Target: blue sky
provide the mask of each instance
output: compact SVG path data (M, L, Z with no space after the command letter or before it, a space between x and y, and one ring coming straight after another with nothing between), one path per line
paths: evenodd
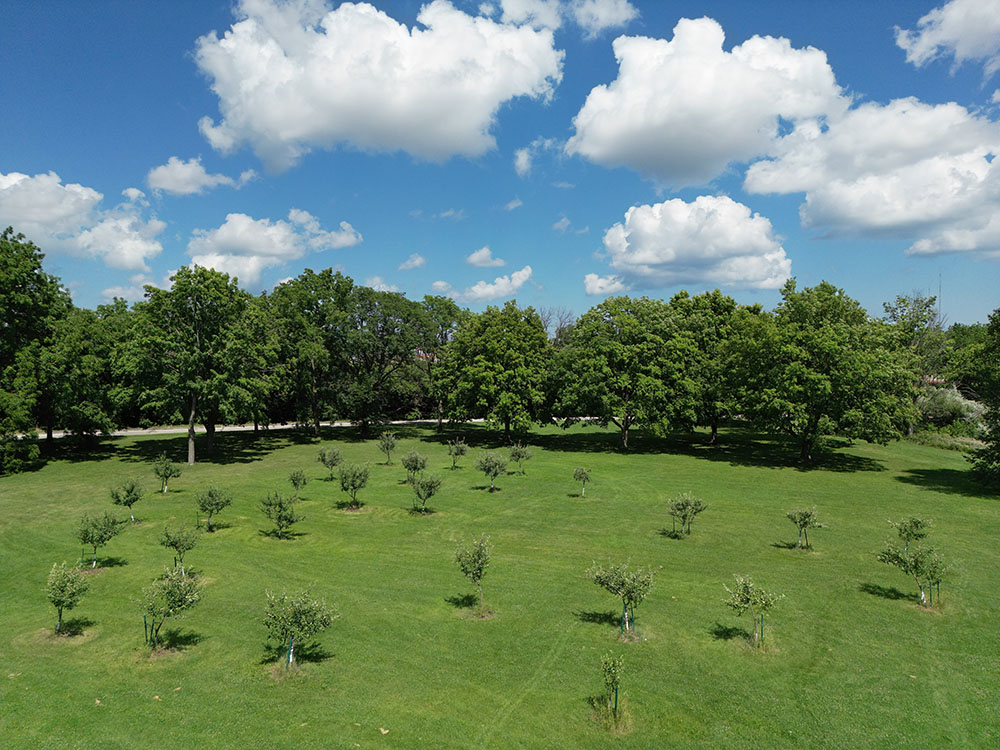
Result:
M231 272L255 294L307 268L337 268L361 283L398 290L413 298L444 292L475 310L510 297L537 307L565 307L579 314L614 292L668 297L683 287L694 293L718 287L742 301L774 306L789 274L808 287L825 279L844 288L875 314L897 294L942 292L942 311L950 322L982 321L1000 302L1000 90L1000 0L933 2L643 2L639 0L515 0L341 4L335 1L7 3L0 8L0 223L24 232L46 252L46 268L68 284L78 305L94 306L116 295L139 299L145 282L163 286L170 271L193 261Z

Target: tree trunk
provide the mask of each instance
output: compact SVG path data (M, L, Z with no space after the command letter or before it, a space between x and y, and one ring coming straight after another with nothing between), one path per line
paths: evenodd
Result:
M53 428L51 423L46 425L46 442L50 443L54 440L53 433Z
M510 418L506 418L504 424L504 440L505 444L510 444Z
M188 457L187 464L192 467L195 462L195 425L197 401L197 394L191 394L188 422Z
M61 606L58 610L58 620L57 624L56 633L61 632L61 628L63 620L63 609Z
M719 420L717 414L713 414L710 421L711 433L709 443L709 445L718 445L718 432Z
M94 547L92 564L92 568L96 568L97 560L97 546L95 545Z
M479 604L480 614L482 614L483 608L483 593L481 584L478 580L476 583L479 595Z
M627 451L629 447L628 443L630 427L628 421L623 421L620 429L621 431L620 435L621 447L623 451Z
M582 483L581 497L585 497L585 483Z
M130 516L132 523L135 523L135 519L133 511L131 506L129 506Z
M258 436L259 432L259 426L257 418L255 417L253 421L253 429L255 437Z
M214 451L214 444L215 430L216 426L214 422L206 422L204 426L206 430L206 452L211 455Z
M294 661L294 635L291 635L289 641L288 665L290 666Z
M804 435L801 440L800 451L800 459L804 462L810 462L812 458L812 447L815 439L807 435Z

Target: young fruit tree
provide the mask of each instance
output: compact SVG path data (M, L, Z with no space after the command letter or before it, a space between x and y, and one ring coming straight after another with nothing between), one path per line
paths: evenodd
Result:
M753 632L751 638L751 644L756 647L760 647L763 642L763 628L764 616L784 597L757 587L749 576L735 575L736 582L733 588L724 587L729 595L726 605L733 609L739 617L745 612L750 611L753 623Z
M146 628L146 644L154 648L159 642L160 629L167 618L177 616L194 606L200 601L201 588L196 579L185 574L180 567L166 569L162 575L142 591L142 597L137 603L144 617Z
M296 498L283 496L277 492L271 492L259 505L261 512L274 524L278 539L283 538L282 534L296 523L304 519L302 515L295 512L294 506Z
M825 524L820 523L817 518L816 507L808 509L804 508L799 508L787 513L786 516L798 529L798 537L796 545L796 549L807 549L811 548L808 538L808 530L811 528L823 528Z
M606 707L612 714L613 718L617 720L619 704L619 690L624 667L624 661L621 655L616 656L609 652L600 659L605 691Z
M640 567L630 569L630 562L606 566L595 564L587 571L588 577L595 583L621 599L623 606L620 633L624 635L635 635L635 607L642 603L651 589L653 581L653 569Z
M165 526L160 539L161 546L168 548L173 549L175 554L175 565L179 566L182 572L185 572L184 565L184 556L186 552L194 548L198 541L198 533L196 529L179 528L175 530L170 530Z
M168 483L170 479L179 477L181 474L181 469L171 461L164 451L155 460L153 466L153 471L155 475L161 482L161 493L166 493L168 490Z
M391 453L396 447L397 442L395 433L388 431L386 431L381 433L378 439L378 444L380 449L386 456L386 466L391 465Z
M440 477L432 476L421 476L414 479L411 485L416 496L413 504L414 510L422 513L426 513L426 502L437 493L440 488L442 481Z
M904 550L908 551L910 543L920 541L928 536L931 522L918 517L910 516L903 520L898 522L889 521L890 525L897 530L897 534L904 545Z
M93 517L89 515L84 515L77 528L76 536L82 545L93 547L93 555L92 568L97 568L97 552L99 548L104 546L123 530L123 525L127 522L118 519L106 512L103 517Z
M70 567L64 562L60 564L53 564L47 579L46 594L51 604L57 609L58 619L55 632L60 634L63 622L63 611L75 608L89 588L89 582L77 566Z
M198 495L197 500L199 512L207 515L207 530L211 533L214 529L212 521L214 516L232 504L232 497L226 492L213 486Z
M110 489L111 499L114 505L125 507L129 510L131 520L134 524L136 520L134 516L133 509L134 504L142 499L142 488L135 479L129 479L120 486Z
M337 448L329 447L324 447L319 450L318 460L329 472L329 481L334 480L334 472L337 466L341 464L342 460L341 452Z
M477 587L479 598L479 614L484 616L483 592L481 582L489 565L493 547L490 537L484 534L473 540L471 546L456 548L455 559L463 575L470 579Z
M456 469L459 458L466 455L468 447L463 438L460 437L448 442L448 452L452 462L451 470Z
M358 492L366 486L369 478L369 469L367 465L363 466L357 465L348 465L343 468L340 473L340 482L341 490L350 496L349 507L353 509L359 508L360 504L357 499Z
M427 458L415 451L410 451L407 455L402 458L402 463L407 473L407 483L412 485L418 473L423 472L427 464Z
M918 587L920 604L925 607L930 606L928 594L935 584L939 586L941 580L947 569L946 564L933 548L914 545L901 547L890 542L877 556L878 561L898 568L902 572L912 578Z
M507 462L497 452L488 452L479 456L476 461L475 468L483 473L489 478L490 482L489 492L495 491L495 479L500 475L506 472Z
M292 472L289 476L289 480L293 487L295 497L298 498L300 491L307 484L307 479L303 470L299 469Z
M581 467L577 467L574 471L573 476L574 480L581 483L581 497L585 497L585 491L587 483L591 480L591 469Z
M294 652L296 641L304 641L329 627L336 618L334 610L329 607L324 600L313 598L308 590L291 597L286 593L277 596L268 591L263 621L268 633L268 637L287 647L287 655L286 668L290 667L294 660Z
M676 522L681 521L681 532L687 535L691 534L691 524L694 518L709 507L702 500L685 491L668 502L668 511L674 520L673 533L676 533Z
M518 442L510 446L510 460L516 462L518 465L520 475L524 475L523 462L531 458L531 453L529 447Z

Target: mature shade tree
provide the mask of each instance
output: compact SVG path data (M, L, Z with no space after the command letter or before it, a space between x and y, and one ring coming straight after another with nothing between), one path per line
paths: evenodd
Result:
M815 507L810 508L799 508L786 513L786 517L798 528L798 535L796 548L801 549L807 549L811 548L808 537L808 530L812 528L821 528L826 525L819 522Z
M98 549L104 546L123 530L123 525L128 522L116 518L107 511L103 516L99 517L84 515L77 526L76 537L82 545L93 547L92 569L97 567L97 555Z
M783 300L773 316L754 316L738 334L740 401L743 413L761 428L790 435L798 445L801 460L810 462L819 439L825 434L839 434L883 444L901 435L900 428L907 420L912 408L912 374L894 351L885 324L870 319L860 304L827 282L799 291L792 279L782 289Z
M488 452L479 456L475 463L475 468L485 474L490 480L489 492L495 491L495 479L506 472L507 465L507 461L495 452Z
M417 476L411 484L415 494L414 510L418 510L422 514L427 512L426 502L437 493L441 487L442 481L440 477L433 476ZM417 504L419 501L419 508Z
M329 471L329 481L333 480L336 467L342 463L342 456L339 449L331 447L322 447L319 452L317 460Z
M140 399L145 412L165 417L180 414L188 426L188 465L195 463L195 427L200 421L206 429L206 448L212 451L216 426L234 419L255 397L248 384L260 374L255 366L268 342L246 322L253 317L253 298L239 287L236 279L207 268L182 266L171 278L172 285L169 291L146 286L146 301L135 306L137 318L133 336L118 356L118 370L124 377L133 377L140 386Z
M733 610L739 617L749 610L753 624L753 631L751 635L751 644L756 647L760 647L763 643L764 629L764 618L784 596L769 592L757 586L749 576L735 575L735 584L733 588L723 586L729 595L726 605Z
M524 475L523 462L531 458L531 452L529 447L519 442L517 442L510 446L510 460L516 462L518 465L520 475Z
M688 492L684 492L668 501L668 511L674 520L673 534L676 533L676 522L681 521L681 533L691 535L691 524L694 518L709 507L699 498Z
M360 507L357 497L358 492L366 486L369 478L370 471L368 466L352 465L348 465L343 467L340 473L340 484L341 490L350 496L350 501L348 505L352 509L356 509Z
M995 364L997 355L994 347L992 364L987 351L990 347L989 324L977 323L967 325L956 323L947 330L948 362L943 376L958 389L964 397L978 401L988 394L989 386L996 374Z
M418 474L422 472L426 469L427 462L427 458L423 456L413 449L402 460L403 466L407 473L407 483L412 485Z
M653 580L653 568L630 567L630 562L608 565L595 564L587 572L588 577L596 584L618 597L622 602L621 631L622 635L633 635L635 630L635 607L642 603L652 588Z
M458 459L466 455L468 447L463 438L460 437L448 442L448 452L452 462L451 470L457 469Z
M581 483L581 497L585 497L586 484L591 480L591 476L592 470L584 467L578 467L574 470L574 474L573 476L574 480Z
M984 375L981 387L981 398L987 409L984 416L986 428L984 439L985 445L974 454L972 459L975 472L988 485L994 488L1000 488L1000 369L997 364L1000 360L1000 309L996 309L990 316L987 328L987 337L982 350L984 363L991 363L988 373Z
M213 520L214 516L232 504L232 497L225 491L211 485L207 490L199 494L196 499L199 512L203 514L207 515L207 531L210 532L214 531Z
M173 550L175 554L175 564L180 567L181 571L185 573L184 564L184 558L185 554L196 546L199 538L199 534L197 530L182 527L172 530L165 526L159 542L162 546Z
M455 552L455 560L464 576L470 579L477 587L479 598L478 610L481 616L485 614L482 583L491 560L493 547L490 536L483 534L477 539L473 539L471 545L467 547L458 547Z
M197 604L201 597L201 586L195 578L187 575L180 567L169 568L149 586L143 589L141 598L137 603L146 623L146 617L149 623L146 635L146 644L153 648L160 642L159 633L166 619L180 615Z
M77 566L70 567L64 562L60 564L53 564L47 579L46 594L50 602L57 609L58 619L55 632L60 634L63 624L63 611L75 608L89 588L89 584L86 578Z
M922 377L940 376L947 366L948 346L947 337L942 326L936 297L915 293L911 295L897 295L892 303L883 303L884 321L889 325L898 345L911 359L910 365L913 372Z
M111 499L113 504L118 506L127 507L129 511L131 520L134 524L136 520L133 511L133 506L142 499L143 489L135 479L128 479L121 485L110 490Z
M396 447L397 441L395 433L389 431L385 431L380 434L378 441L379 448L386 456L386 464L387 466L391 465L391 453Z
M271 521L274 526L278 539L283 538L283 533L289 529L296 523L306 518L295 511L295 503L297 498L284 496L277 492L271 492L259 503L259 508L266 518Z
M266 601L263 622L268 632L268 637L287 647L287 656L286 667L290 667L294 662L295 642L304 642L326 629L331 625L336 617L334 609L328 606L325 600L314 598L308 590L290 597L285 591L280 596L266 591Z
M437 429L441 430L445 414L447 396L439 379L439 370L436 365L441 358L445 348L452 339L462 322L470 315L469 311L459 307L452 298L428 295L424 297L421 304L425 314L423 336L417 356L417 360L426 383L426 397L430 403L429 413L433 415L437 421Z
M559 379L562 386L553 411L569 422L578 417L594 417L603 427L612 424L619 429L621 449L628 450L631 430L636 427L658 427L672 422L690 426L694 421L693 385L686 374L687 364L692 355L692 341L682 335L669 307L657 299L621 297L610 297L580 317L570 336L570 345L560 352Z
M168 484L170 479L179 477L181 474L181 469L164 453L160 454L154 462L153 467L154 475L161 481L161 493L165 494L168 490Z
M448 416L457 422L482 417L494 428L503 427L505 441L510 442L511 430L524 430L541 417L545 399L544 384L552 351L542 322L533 308L519 309L514 301L509 301L501 308L490 306L483 313L465 318L438 364L437 379L447 396Z

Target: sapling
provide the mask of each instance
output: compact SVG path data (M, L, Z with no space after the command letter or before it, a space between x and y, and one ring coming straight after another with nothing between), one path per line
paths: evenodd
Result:
M296 641L305 641L330 626L336 617L333 610L326 604L325 600L313 598L308 590L291 597L286 592L278 596L266 591L266 602L263 622L268 632L268 636L283 644L287 644L287 654L286 669L294 662L294 652Z
M427 463L427 459L417 452L411 450L407 455L402 458L402 463L407 473L407 483L412 484L417 474L425 470Z
M614 656L610 651L601 658L601 666L605 691L606 706L616 721L618 717L619 691L624 665L623 655Z
M919 591L919 601L922 606L929 606L928 591L934 584L938 584L946 571L947 567L942 559L933 548L918 546L907 548L890 543L876 556L879 561L896 567L902 572L914 579Z
M467 453L467 444L465 443L463 438L460 437L448 442L448 453L452 460L451 470L456 469L458 460Z
M507 463L497 452L488 452L479 456L476 461L475 466L477 470L481 471L489 478L490 482L489 492L495 491L495 479L500 475L506 471Z
M489 536L483 534L478 539L474 539L470 547L460 547L456 549L455 559L462 573L477 585L479 597L479 611L481 615L485 614L483 607L483 591L481 583L490 562L493 547Z
M581 467L577 467L574 471L574 475L573 476L574 480L581 483L581 497L585 497L585 491L587 483L591 480L591 469Z
M524 475L523 462L531 458L531 453L529 447L518 442L510 446L510 460L516 462L518 465L520 475Z
M283 532L299 521L305 517L295 512L294 507L297 498L291 497L286 497L276 492L271 492L259 505L260 510L274 525L279 539L281 539Z
M669 501L667 510L674 520L674 533L676 533L676 521L680 520L682 527L681 532L690 535L692 520L708 507L703 501L690 493L684 492Z
M606 567L595 563L587 572L588 577L595 583L621 599L623 606L621 622L621 634L634 634L635 624L634 608L642 603L651 589L653 580L653 569L640 567L630 568L630 561Z
M93 555L92 568L97 568L97 552L99 548L104 546L123 530L123 525L127 522L118 519L106 512L103 517L92 517L85 514L79 523L76 534L77 539L84 545L93 547Z
M297 498L301 490L307 484L307 479L303 470L299 469L292 472L289 476L289 480L293 487L295 496Z
M724 586L729 596L725 603L740 616L745 612L750 611L753 623L753 633L751 639L751 644L757 647L762 646L763 638L763 626L764 616L784 597L757 587L749 576L735 575L736 582L733 589Z
M155 460L153 466L153 470L156 477L160 479L161 483L161 492L165 494L168 490L168 483L170 479L181 476L181 469L171 461L164 451Z
M418 510L422 513L426 513L426 504L429 499L437 493L440 488L442 481L440 477L432 476L419 476L411 483L416 496L414 503L414 510ZM419 501L419 508L417 504Z
M159 632L167 617L176 617L200 601L201 588L196 579L188 575L179 567L167 568L162 575L142 591L142 597L137 603L145 618L150 619L145 642L153 648L159 641Z
M86 578L77 566L70 567L64 562L60 564L53 564L47 579L46 594L51 604L57 609L58 619L55 632L60 634L63 622L63 611L75 608L89 588L89 584Z
M207 515L207 529L210 533L214 529L212 521L214 515L220 512L232 503L232 499L230 495L222 490L213 486L204 492L198 495L197 500L199 511Z
M198 533L196 529L179 528L175 530L170 530L165 526L159 542L163 546L174 550L176 558L176 565L180 566L182 572L184 572L184 566L183 562L185 553L195 547L198 541Z
M128 508L132 523L136 521L133 511L133 505L142 499L142 489L138 482L133 479L128 479L121 485L110 490L111 497L113 504Z
M319 450L318 460L322 465L328 469L330 482L334 479L334 472L337 466L341 464L342 460L341 452L337 449L332 447L324 447Z
M357 500L357 493L366 486L369 476L369 469L367 465L363 466L357 465L348 465L343 468L340 473L340 485L343 492L348 493L351 499L349 505L353 509L359 508L360 504Z
M389 431L385 431L379 436L378 443L380 449L386 456L386 465L391 465L391 453L396 447L396 442L397 442L395 433Z
M815 507L807 509L805 508L799 508L787 513L786 516L798 529L798 537L796 545L797 549L809 549L811 546L808 539L808 530L811 528L821 528L825 525L818 521Z

